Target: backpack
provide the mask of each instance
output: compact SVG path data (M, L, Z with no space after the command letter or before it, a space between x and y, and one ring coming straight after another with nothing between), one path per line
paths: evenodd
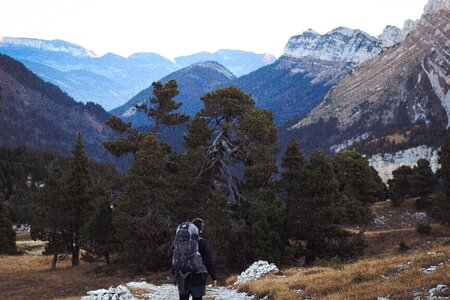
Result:
M173 271L177 272L186 273L207 273L207 270L203 262L199 249L198 244L200 239L198 228L193 223L189 222L183 222L177 227L176 234L174 242L174 248L172 262L172 267Z

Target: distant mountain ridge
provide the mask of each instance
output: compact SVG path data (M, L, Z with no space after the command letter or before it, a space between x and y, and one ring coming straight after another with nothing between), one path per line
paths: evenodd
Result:
M276 59L272 54L256 54L252 52L222 49L212 53L206 52L202 52L187 56L176 57L175 62L179 67L183 68L198 62L205 61L215 61L224 66L229 70L237 77L245 75L262 67L273 63Z
M103 106L107 111L124 104L128 100L142 90L150 86L152 82L161 78L192 63L203 61L206 56L208 60L219 61L238 74L245 74L270 63L275 59L274 56L235 50L220 50L215 53L208 53L204 52L177 58L173 61L154 53L138 53L131 55L127 58L111 53L106 54L100 57L95 56L95 53L80 46L61 40L52 41L26 38L14 38L6 37L0 39L0 53L8 55L22 62L32 71L45 80L51 82L59 87L78 101L85 103L94 102Z

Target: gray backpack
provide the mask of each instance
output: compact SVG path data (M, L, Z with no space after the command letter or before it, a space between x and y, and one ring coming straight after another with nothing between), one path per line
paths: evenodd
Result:
M207 270L203 262L198 246L200 238L198 229L192 222L182 222L177 228L174 243L174 248L172 262L172 270L178 273L207 273Z

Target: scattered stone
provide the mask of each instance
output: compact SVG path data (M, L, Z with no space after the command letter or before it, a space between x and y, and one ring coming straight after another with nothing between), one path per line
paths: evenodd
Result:
M390 300L390 299L386 297L387 298L383 297L378 297L377 300Z
M31 226L28 224L16 224L12 226L13 228L13 230L18 231L30 232L31 230Z
M428 219L428 215L424 212L417 212L414 214L414 218L417 220L426 220Z
M422 268L422 270L421 268L422 272L430 274L428 273L431 273L435 271L435 270L443 265L443 263L441 263L436 266L431 266L427 268Z
M251 265L248 269L241 273L236 282L234 283L235 285L240 284L257 279L258 279L265 275L269 273L274 273L279 272L279 270L275 264L270 264L266 261L259 260Z
M436 295L436 293L445 292L443 291L448 291L448 286L446 285L440 284L435 288L433 288L428 291L428 294L427 299L430 300L445 299L449 299L449 297L443 297Z
M107 290L105 289L100 289L92 291L88 291L87 294L90 296L85 296L80 299L83 300L137 300L124 285L120 285L116 288L111 287Z

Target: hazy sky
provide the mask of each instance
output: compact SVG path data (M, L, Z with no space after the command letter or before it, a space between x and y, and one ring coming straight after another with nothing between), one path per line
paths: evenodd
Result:
M125 56L137 52L154 52L170 58L202 51L214 52L219 49L234 49L281 55L288 38L311 28L323 34L338 26L361 29L373 35L379 35L387 24L402 27L405 19L419 19L427 0L258 0L90 0L0 0L0 36L19 37L29 37L45 39L61 39L81 45L101 55L107 52L112 52Z

